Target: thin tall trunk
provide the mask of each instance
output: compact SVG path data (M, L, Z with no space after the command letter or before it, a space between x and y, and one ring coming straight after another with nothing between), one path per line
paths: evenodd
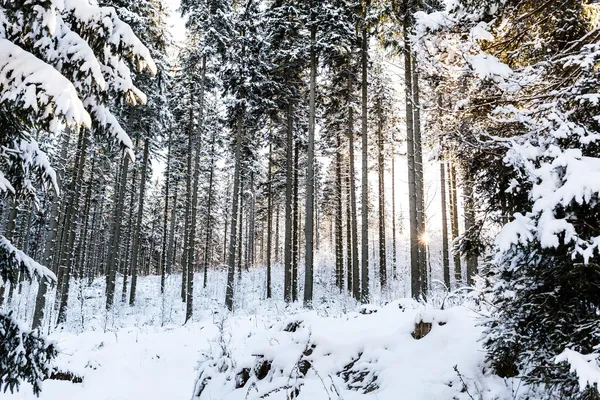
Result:
M171 219L169 231L170 231L169 243L168 247L165 272L168 275L171 275L173 266L175 253L175 237L177 214L177 203L179 178L180 177L176 176L175 181L173 185L174 193L173 200L173 204L171 210Z
M64 229L68 232L66 252L65 250L62 256L61 265L64 269L63 285L60 292L60 304L57 322L59 324L66 322L66 314L68 302L71 269L74 261L74 245L76 237L76 231L77 223L75 222L79 212L79 197L77 194L78 190L81 186L84 171L87 152L88 141L85 128L80 130L81 140L81 146L78 152L77 169L71 183L69 204L68 205L68 216L67 223Z
M211 156L209 178L208 198L207 213L207 220L206 235L204 249L204 272L203 287L207 288L207 281L208 269L210 262L210 252L212 236L213 223L212 218L213 194L214 179L215 157L214 150L215 152L215 147L216 133L213 129L211 139Z
M391 160L391 177L392 183L391 187L392 201L392 273L394 280L397 276L397 251L396 228L396 198L395 175L395 151L392 149ZM393 141L392 148L395 147L395 142Z
M229 213L229 209L228 205L225 206L224 215L224 219L225 219L224 223L223 246L223 263L227 263L228 261L228 224L230 216ZM227 182L227 192L226 196L230 196L229 190L230 184L229 179Z
M305 223L305 273L304 296L304 303L305 307L312 307L313 296L314 252L314 212L315 180L314 161L315 139L315 122L316 100L316 68L317 68L315 43L316 41L316 24L313 22L315 17L314 12L315 0L311 0L311 25L310 30L311 38L310 61L310 78L309 123L307 159L306 192Z
M368 83L367 79L368 57L368 39L366 17L370 1L366 0L363 11L362 36L362 49L361 53L362 73L361 88L362 86L362 124L361 128L362 150L361 197L361 215L362 219L361 234L361 302L366 304L369 300L369 231L368 216L369 212L368 193L368 140L367 136L368 120Z
M267 225L266 264L266 298L272 298L271 283L272 275L271 266L272 233L272 213L273 209L272 188L272 170L273 166L272 147L272 139L270 136L269 141L269 157L267 191Z
M241 160L242 136L242 117L240 116L237 123L237 128L235 148L235 160L234 177L232 201L231 214L231 227L229 248L228 255L228 275L225 302L227 307L231 312L233 309L234 286L235 274L235 263L236 241L237 231L236 233L237 222L240 180L240 174L241 170L240 166Z
M121 297L121 300L124 304L127 300L127 292L128 270L131 264L130 256L135 239L135 227L136 225L134 219L137 183L138 172L135 164L132 169L132 175L131 190L129 204L129 213L127 221L128 229L126 236L127 240L125 255L121 261L123 265L122 271L123 273L123 281ZM138 148L139 142L139 138L136 138L136 149Z
M86 251L89 234L88 235L89 227L89 221L91 205L92 191L94 184L93 180L96 173L96 157L93 157L90 172L90 177L88 180L86 193L84 203L84 209L83 214L84 218L83 227L80 233L80 239L78 244L77 257L75 264L78 268L77 272L79 280L84 277L84 266L88 257L88 255Z
M417 214L418 236L421 239L418 241L419 247L420 281L420 289L422 296L426 297L428 289L429 274L427 264L426 226L424 187L423 162L421 132L419 74L415 57L412 57L413 91L413 98L414 102L413 106L414 118L414 146L415 168L415 181Z
M407 12L404 22L405 66L406 118L407 144L408 178L409 200L410 245L411 294L413 298L418 299L422 296L421 287L421 272L419 258L419 235L417 211L417 201L415 155L414 130L413 107L413 87L412 64L412 50L410 40L410 16Z
M275 260L276 262L280 262L280 206L278 202L275 205L276 212L275 213Z
M358 278L353 277L353 254L352 225L352 216L350 184L350 174L347 170L345 174L346 204L346 247L347 253L346 257L347 261L347 288L348 292L352 294L354 286L353 280Z
M458 208L457 183L455 165L450 164L450 179L451 215L451 220L452 237L453 247L459 235ZM454 257L454 269L455 283L456 287L460 287L462 283L461 260L459 251L453 251Z
M249 267L254 266L255 258L255 238L256 234L255 207L255 196L254 177L254 173L252 170L250 173L250 197L248 205L249 210L248 211L249 216L247 224L247 243L248 243L246 251L247 256L246 269L247 271Z
M288 106L288 122L286 142L286 166L285 219L284 257L284 300L289 303L292 299L292 292L291 288L292 284L292 217L293 210L292 206L293 192L293 148L294 144L293 135L293 104L290 102Z
M450 270L449 257L448 238L446 192L445 161L444 163L443 158L440 162L440 177L441 199L442 227L442 249L443 269L444 283L447 289L450 289Z
M349 103L348 131L349 141L349 162L350 200L352 211L352 279L353 296L356 300L361 299L360 277L358 253L358 237L357 214L356 196L355 173L355 162L354 149L354 110L351 103ZM350 79L349 82L349 95L352 91L352 84Z
M167 259L168 237L168 224L169 202L170 186L169 188L170 180L171 160L172 132L172 128L170 128L168 136L168 144L165 179L165 204L163 218L163 236L162 240L161 263L161 279L160 288L161 294L164 294L165 288L165 283Z
M336 137L335 171L336 175L335 186L335 248L336 264L336 286L340 289L340 293L344 288L344 265L343 242L343 229L342 225L343 215L342 192L342 165L341 142L340 134L338 133Z
M138 269L138 256L142 232L141 233L142 225L142 221L145 198L146 178L149 161L150 138L146 138L144 141L144 146L143 161L140 176L140 193L137 212L136 225L134 229L134 243L132 251L131 274L131 285L130 290L129 305L133 306L135 303Z
M44 264L51 268L52 262L52 258L55 253L56 240L58 229L58 221L61 201L56 193L53 200L49 219L48 232L44 248L43 260ZM39 284L36 300L35 308L33 316L32 329L40 328L44 320L46 303L46 295L49 284L48 280L44 277ZM66 130L63 134L60 153L60 159L63 164L58 170L57 180L61 186L63 183L67 154L70 138L70 131Z
M187 286L187 268L188 264L187 260L189 253L188 245L189 243L189 236L191 223L190 218L192 198L192 186L193 164L194 133L193 126L194 122L193 115L193 92L190 95L190 107L188 119L188 144L187 161L186 184L185 217L182 262L182 277L181 296L182 302L186 302Z
M200 165L199 165L201 149L201 138L204 119L204 95L206 71L206 55L202 60L202 69L200 90L199 121L200 129L195 136L195 157L194 164L193 193L192 198L188 252L187 265L186 306L186 322L190 320L193 314L193 285L194 269L196 257L196 248L195 244L197 224L198 189L199 185Z
M463 194L464 202L464 207L465 235L467 240L472 240L473 230L476 223L475 202L473 196L473 189L472 182L465 176L463 182L464 196ZM472 286L474 283L474 277L478 271L478 256L471 250L466 256L466 269L467 277L466 282L468 286Z
M238 222L238 235L237 239L238 245L237 266L238 274L238 278L241 282L242 276L242 253L244 245L243 240L243 224L244 220L243 216L244 208L244 174L242 173L240 177L240 188Z
M300 218L299 195L299 141L296 140L294 152L294 167L293 190L293 229L292 240L293 244L292 255L292 301L298 301L298 268L299 260L300 238Z
M385 167L384 148L383 125L383 118L381 104L379 104L378 109L378 169L379 203L378 205L379 211L379 264L380 286L383 291L387 286L387 268L386 245L386 224L385 201Z

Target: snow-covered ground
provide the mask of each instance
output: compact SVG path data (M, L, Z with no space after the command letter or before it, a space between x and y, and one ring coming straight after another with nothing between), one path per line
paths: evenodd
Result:
M207 287L203 289L201 273L195 279L194 318L184 326L184 306L179 300L180 276L170 276L165 296L159 295L159 277L140 277L137 305L133 308L119 302L110 316L105 313L103 278L90 285L73 285L67 325L50 331L50 338L58 342L61 352L56 366L84 377L83 383L76 384L59 381L44 381L41 400L169 400L190 399L199 392L202 400L287 399L297 392L299 399L461 400L476 399L513 399L510 387L515 384L487 374L484 362L485 355L478 340L481 334L476 307L467 300L463 305L445 298L445 310L440 310L444 294L433 297L427 306L408 300L389 301L395 297L401 297L405 284L397 281L386 295L375 298L374 303L364 308L335 288L322 284L330 279L317 280L315 308L311 311L303 310L300 304L284 305L279 284L274 287L274 300L264 299L264 272L257 269L245 273L237 292L235 313L231 314L222 309L225 271L211 271ZM31 317L27 313L35 288L23 287L23 293L11 306L26 320ZM26 384L18 394L1 394L8 400L32 400L36 398ZM421 339L413 338L416 324L422 321L431 324L431 332ZM281 281L276 273L275 282Z

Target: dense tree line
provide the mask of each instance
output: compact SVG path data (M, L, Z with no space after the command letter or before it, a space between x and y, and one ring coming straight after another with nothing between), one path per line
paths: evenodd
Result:
M438 1L320 0L181 0L180 12L186 22L186 42L174 44L169 37L166 4L161 0L62 1L59 6L45 2L0 1L0 276L0 367L0 385L14 389L23 378L35 384L48 377L55 348L44 340L40 330L66 323L73 283L90 284L99 277L105 281L107 314L119 302L135 306L138 275L160 275L160 296L170 275L181 274L181 300L186 306L186 323L194 314L194 276L200 273L206 289L209 269L223 269L228 277L223 303L230 311L236 308L236 286L249 268L265 268L264 297L274 297L273 270L283 269L283 300L312 307L320 254L332 254L331 283L362 304L400 282L408 282L406 295L425 302L433 291L462 293L476 286L487 311L485 344L491 365L500 377L520 376L566 398L598 398L592 383L580 391L567 363L598 353L598 191L596 182L598 125L598 19L593 6L580 1L458 1L445 7ZM29 332L7 312L26 282L33 282L37 295ZM434 172L440 185L432 207L426 173ZM441 238L439 265L435 265L429 235ZM406 263L400 256L403 229L408 230ZM441 214L441 226L431 228L429 214ZM408 198L400 198L398 182L406 182Z

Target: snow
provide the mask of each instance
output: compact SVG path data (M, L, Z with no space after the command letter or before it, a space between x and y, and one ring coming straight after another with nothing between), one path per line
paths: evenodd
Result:
M570 349L566 349L563 353L556 357L555 361L556 363L567 362L570 366L570 371L576 374L579 382L580 390L585 391L586 387L595 385L600 386L600 370L599 355L595 354L583 355L580 353Z
M29 277L47 278L52 281L56 281L56 277L54 273L44 266L43 266L28 256L22 251L17 248L7 239L4 236L0 235L0 248L3 254L9 262L18 264L16 266L23 268Z
M1 102L10 101L21 105L26 109L30 108L34 110L50 108L55 113L66 118L67 123L82 124L87 127L91 127L91 119L84 107L72 83L64 77L48 64L22 49L8 40L0 38L0 85L2 92Z
M467 60L474 72L478 75L480 79L491 79L497 82L502 82L502 80L508 78L512 72L511 68L493 56L485 53L481 53L473 56L467 56Z
M1 170L0 173L0 193L7 192L15 193L15 190L11 184L6 178L2 172Z
M222 309L222 303L226 271L210 270L208 288L202 289L201 273L195 279L194 319L182 326L186 306L177 299L180 286L180 275L168 277L165 298L158 295L159 277L139 277L136 307L118 302L114 313L107 315L104 309L104 278L99 278L90 285L72 284L67 325L49 336L59 345L60 354L56 364L59 369L71 371L84 377L83 383L77 384L59 381L44 381L41 400L85 399L90 400L168 400L190 399L198 383L196 379L201 371L214 375L200 399L238 400L255 399L270 391L293 383L301 386L299 399L364 399L397 400L400 393L403 400L470 399L469 395L481 394L483 399L512 400L508 382L488 374L479 337L482 333L476 305L469 302L442 310L432 304L423 305L410 300L384 301L364 307L331 291L327 302L321 295L327 295L321 283L315 287L318 300L313 311L306 311L298 304L285 305L281 300L281 289L277 283L273 290L277 299L266 300L261 289L265 270L246 271L238 287L235 314ZM271 374L260 382L253 377L241 388L235 389L236 376L242 368L253 368L258 354L272 361ZM353 361L358 359L352 370L369 372L367 380L374 378L377 389L364 394L359 381L352 384L360 390L351 390L340 373ZM315 348L309 358L312 365L305 377L297 376L297 363L310 344ZM432 323L432 331L419 341L411 335L419 321ZM34 400L29 385L24 384L19 393L2 397L8 400ZM285 399L285 389L269 394L268 399ZM283 331L289 324L300 321L296 332ZM16 311L30 309L25 301L14 305ZM274 278L278 283L281 270L277 267ZM50 313L53 301L51 296L48 300ZM30 301L36 301L34 289ZM30 292L26 285L22 292Z

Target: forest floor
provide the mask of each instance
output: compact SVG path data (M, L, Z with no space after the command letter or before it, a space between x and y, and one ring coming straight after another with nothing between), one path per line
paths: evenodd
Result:
M299 400L324 399L437 400L514 399L518 382L503 380L487 373L481 342L480 311L473 301L467 299L455 304L441 296L425 305L409 300L378 299L373 305L361 306L345 295L335 294L336 289L317 285L318 300L313 311L305 311L299 303L287 306L280 300L265 300L262 291L263 274L258 270L244 273L243 285L238 286L237 311L231 315L223 310L224 271L211 271L208 288L202 288L201 273L195 279L195 315L189 323L183 324L184 306L179 300L180 276L170 277L165 296L159 295L159 277L140 277L137 303L134 308L120 302L110 316L104 310L104 287L101 278L90 285L74 285L67 325L49 335L61 348L57 367L84 377L82 383L45 381L40 400L186 400L199 393L202 399L225 400L264 399L286 399L296 392ZM23 385L20 392L1 396L9 400L35 400L29 385ZM15 310L27 310L27 291L25 287L22 301L13 305ZM274 297L280 298L280 288L275 286ZM385 296L401 297L392 292ZM446 310L440 310L444 299Z

